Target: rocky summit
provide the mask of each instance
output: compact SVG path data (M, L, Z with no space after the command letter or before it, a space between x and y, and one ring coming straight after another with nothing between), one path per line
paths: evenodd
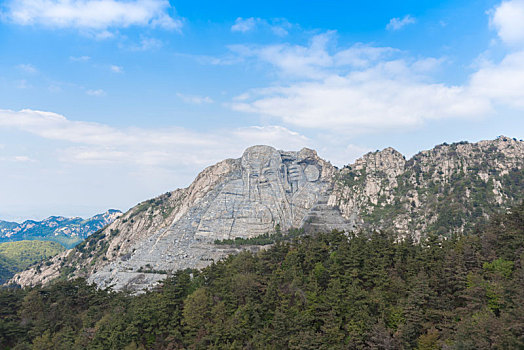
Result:
M247 149L239 159L227 159L203 170L188 188L175 190L139 204L73 249L52 258L50 262L33 267L15 276L10 282L25 286L48 282L58 277L84 277L102 287L111 287L117 290L139 291L151 287L177 269L200 268L242 249L259 250L264 246L217 244L217 240L241 238L247 239L274 232L277 228L284 232L292 228L304 228L306 232L337 229L347 231L365 229L394 230L400 238L409 236L417 241L430 232L445 235L471 230L473 224L487 220L489 216L523 200L523 185L524 142L501 136L494 140L471 144L463 142L450 145L444 144L418 154L408 161L398 152L390 148L368 154L340 170L318 156L315 151L305 148L299 151L281 151L269 146L254 146Z

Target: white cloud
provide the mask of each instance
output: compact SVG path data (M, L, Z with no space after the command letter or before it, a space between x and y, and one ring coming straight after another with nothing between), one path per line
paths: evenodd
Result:
M230 49L239 55L245 57L253 57L271 64L278 68L281 72L288 76L304 76L317 77L325 74L325 68L333 65L333 58L325 50L326 44L330 39L331 34L329 34L315 36L311 41L310 46L306 47L295 45L274 45L259 47L249 47L241 45L231 46Z
M108 30L104 30L102 31L98 31L94 33L89 33L97 40L104 40L112 38L114 38L116 34Z
M111 65L110 68L111 71L115 73L123 73L124 71L123 67L115 65Z
M208 65L221 65L225 66L232 65L240 63L245 60L237 54L229 53L220 57L204 55L198 55L182 53L176 53L175 55L180 57L184 57L192 59L201 64Z
M231 135L245 145L267 144L270 145L282 145L284 140L289 139L289 143L285 145L285 149L301 149L308 140L308 139L298 133L281 126L253 126L249 127L239 128L231 131Z
M215 102L210 97L206 96L189 95L180 93L176 93L177 96L182 100L187 103L194 104L207 104Z
M326 77L340 69L345 69L364 68L376 63L387 58L401 51L387 47L375 47L361 43L357 43L349 48L336 51L333 55L329 53L328 46L334 43L335 32L330 31L326 33L313 36L308 46L293 45L285 44L252 47L241 45L230 46L230 49L239 56L245 58L253 58L268 63L277 68L280 74L286 78L307 78L316 79Z
M29 133L42 138L70 143L69 147L60 152L60 159L64 162L125 164L162 167L189 167L196 173L202 167L231 156L240 155L245 148L255 144L268 144L285 149L299 149L311 141L305 137L282 126L256 126L231 129L227 128L208 132L197 132L182 128L145 129L137 128L117 129L104 124L70 120L56 113L31 110L26 109L20 111L0 110L0 129L13 129Z
M238 17L235 21L235 24L231 26L231 31L244 33L249 32L255 30L258 26L270 31L279 36L284 36L288 34L288 31L292 26L287 20L283 19L273 19L269 21L264 19L251 17L247 18Z
M18 155L16 156L4 156L0 157L0 161L12 162L17 163L30 163L35 162L37 161L28 156L22 155Z
M35 162L35 160L30 157L21 155L19 156L15 156L13 157L13 161L18 162L24 162L22 163L31 162Z
M155 38L141 37L139 43L134 43L130 45L126 46L121 46L131 51L145 51L149 50L158 49L162 47L164 43L160 40Z
M27 89L32 88L32 86L27 80L23 79L16 81L15 84L16 88L21 89Z
M62 91L62 88L60 86L55 84L52 84L48 86L48 90L52 93L58 93Z
M235 20L235 24L231 27L231 31L236 32L240 32L244 33L250 31L254 29L256 25L257 19L256 19L252 17L244 19L240 17L239 17Z
M37 70L33 65L29 64L20 64L16 67L23 71L27 73L33 74L37 72Z
M445 60L430 57L415 59L400 51L390 48L356 44L349 48L336 48L333 32L314 36L308 46L290 45L274 45L262 47L235 46L231 48L239 56L269 63L282 79L274 82L270 87L253 89L237 96L230 105L232 109L277 119L289 125L327 131L337 134L344 133L383 131L418 127L431 120L458 118L476 119L496 113L499 104L524 110L524 51L511 52L500 62L486 62L462 85L451 85L438 81L436 72Z
M74 56L70 56L69 59L74 62L86 62L90 60L92 58L89 56L77 56L79 57Z
M407 25L416 23L416 19L410 16L411 15L407 15L402 18L392 18L389 22L386 27L387 30L398 30L406 26Z
M253 91L253 97L246 102L236 102L232 106L235 110L260 114L275 117L289 124L302 127L329 130L336 133L380 131L419 126L428 120L458 117L475 117L485 115L490 109L489 103L480 98L470 95L462 87L450 87L440 84L427 84L413 80L399 80L386 76L380 78L373 69L363 72L358 72L344 77L334 76L315 82L304 82L285 87L277 87Z
M86 91L86 94L90 96L96 96L98 97L107 95L103 89L99 89L93 90L90 89Z
M509 54L500 62L496 63L490 62L485 62L483 66L471 76L470 87L475 94L484 98L489 99L497 103L519 109L524 109L524 51L518 51Z
M280 36L282 37L287 35L288 34L288 30L292 28L293 27L291 23L290 23L285 19L274 19L270 25L269 23L269 26L271 30L275 35Z
M280 126L259 126L235 128L227 127L200 132L180 127L138 128L134 127L116 128L104 124L70 120L59 114L29 110L16 111L0 110L0 134L8 136L15 134L24 139L24 148L35 159L34 163L21 163L17 167L11 155L10 160L0 158L0 169L4 175L0 187L3 201L0 205L0 212L26 216L33 215L45 216L60 214L90 216L111 208L126 209L145 199L176 188L188 186L198 173L206 167L224 159L240 157L246 148L255 144L269 144L279 149L298 150L305 146L314 147L309 139L297 133ZM38 203L33 207L28 208L28 203Z
M505 1L495 8L491 19L491 23L496 29L500 38L507 44L512 45L520 46L524 45L524 0L513 0L511 1Z
M59 28L74 28L104 32L109 28L123 28L131 26L144 26L161 27L165 29L180 29L182 25L181 21L172 17L167 13L170 9L169 0L140 0L128 1L106 0L11 0L5 6L7 10L5 17L12 22L22 25L31 25L35 24Z

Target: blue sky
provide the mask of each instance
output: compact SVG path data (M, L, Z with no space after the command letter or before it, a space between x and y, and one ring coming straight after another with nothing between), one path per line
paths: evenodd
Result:
M112 208L125 210L143 200L189 184L201 169L222 159L240 156L245 148L254 144L268 144L291 151L310 146L337 166L346 165L368 151L392 146L407 156L437 144L465 140L472 142L503 135L522 139L524 131L524 0L496 1L379 1L369 2L337 1L287 1L241 2L141 0L0 0L0 173L0 219L20 220L54 215L87 216Z

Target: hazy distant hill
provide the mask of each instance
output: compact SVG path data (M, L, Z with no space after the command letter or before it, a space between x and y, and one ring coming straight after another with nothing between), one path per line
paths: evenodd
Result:
M85 219L79 217L69 218L58 216L52 216L42 221L28 220L20 224L14 222L0 221L0 242L10 242L24 240L45 240L58 242L67 248L71 248L83 240L91 234L111 223L122 214L119 210L111 210L104 213Z

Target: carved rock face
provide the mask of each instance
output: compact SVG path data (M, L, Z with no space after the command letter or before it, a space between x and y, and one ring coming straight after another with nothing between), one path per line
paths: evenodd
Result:
M103 288L111 286L116 290L138 291L151 287L167 276L160 272L191 268L202 268L230 254L246 249L256 251L263 248L257 246L241 247L214 244L215 240L240 237L247 238L274 232L277 223L284 232L291 227L299 228L303 226L308 232L315 230L328 231L332 229L351 229L351 225L344 220L337 208L328 205L328 198L332 188L335 168L318 157L315 151L303 148L300 152L278 151L270 146L254 146L246 150L241 158L225 160L204 170L189 187L172 194L166 207L152 206L145 211L132 210L107 229L108 252L119 251L111 259L101 260L88 276L88 280ZM61 264L56 263L51 271L57 275ZM115 237L111 237L112 230L122 232Z
M241 172L240 177L229 179L201 219L196 235L226 238L243 237L251 237L273 231L277 223L284 229L292 227L299 227L306 216L307 212L316 202L320 193L326 191L326 183L319 180L322 168L315 154L305 149L299 152L282 152L268 146L254 146L246 150L241 159Z
M278 223L284 232L289 227L304 227L306 232L325 232L334 229L349 231L371 224L379 229L391 229L401 237L415 234L420 236L439 215L434 204L438 198L426 191L431 183L451 181L453 174L464 173L473 180L493 183L494 199L498 205L516 200L518 191L504 190L502 182L504 176L521 176L524 156L524 142L501 138L494 141L482 141L476 144L458 144L451 146L439 146L432 150L421 152L407 162L400 153L391 149L370 153L340 171L318 157L315 151L306 149L296 152L279 151L267 146L257 146L247 149L241 158L225 160L203 170L188 188L177 190L158 198L145 211L142 203L128 212L104 229L104 237L94 242L97 255L85 257L83 252L75 251L65 259L69 251L54 258L50 266L45 265L37 270L35 266L17 275L12 281L25 286L48 282L59 276L65 262L67 268L75 268L75 276L81 276L103 288L111 286L116 290L140 291L151 287L167 276L160 272L191 268L201 268L230 254L246 249L257 251L260 247L216 245L213 240L227 238L256 236L273 230ZM359 215L393 205L397 206L397 199L405 212L395 216L380 214L365 223ZM462 199L470 198L469 190L465 189ZM399 175L404 182L401 189L398 181ZM495 170L494 174L488 173L489 168Z

